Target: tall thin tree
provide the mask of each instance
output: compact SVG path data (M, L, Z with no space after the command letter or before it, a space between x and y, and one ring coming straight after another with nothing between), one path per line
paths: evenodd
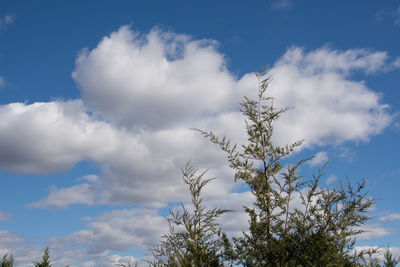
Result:
M220 138L212 132L198 130L203 136L212 142L218 144L221 149L227 153L227 158L231 168L235 170L235 180L242 180L247 184L255 198L254 206L244 208L249 216L249 231L244 232L243 236L232 239L234 244L229 253L233 262L247 266L352 266L357 264L365 252L353 253L355 238L362 231L359 227L369 219L368 212L375 200L366 196L365 180L354 186L348 181L343 185L330 189L321 187L320 180L324 173L325 168L320 169L317 174L309 178L301 176L299 172L301 168L310 158L303 159L294 164L285 164L281 163L298 147L302 145L302 140L286 146L277 146L273 141L275 122L287 109L276 109L273 105L273 98L265 96L271 80L266 71L262 70L257 76L259 82L258 91L258 98L254 100L246 97L241 104L241 111L244 116L248 143L233 146L228 138Z

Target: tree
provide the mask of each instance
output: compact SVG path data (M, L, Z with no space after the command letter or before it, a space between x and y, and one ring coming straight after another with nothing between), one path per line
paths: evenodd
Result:
M264 69L257 76L259 83L258 96L256 100L245 98L241 105L241 111L245 117L248 143L240 145L232 145L228 138L220 138L212 132L198 130L203 136L219 146L225 152L230 166L235 172L235 180L242 180L248 185L255 198L254 206L244 208L249 217L249 231L240 237L234 238L232 247L227 248L232 262L246 266L356 266L365 252L353 253L356 235L362 232L359 227L369 219L366 213L373 204L375 200L367 197L364 180L356 185L352 185L349 180L344 184L332 189L321 188L319 181L324 173L325 167L319 170L317 174L309 178L299 175L299 170L310 158L304 159L294 164L285 164L281 163L304 141L300 141L284 146L277 146L272 141L274 130L274 123L286 109L276 109L273 105L273 98L265 96L269 84L271 80ZM295 201L300 202L295 207Z
M394 267L400 262L400 258L396 259L393 256L389 248L387 248L384 255L384 267Z
M47 246L42 257L42 261L40 262L35 262L33 263L35 267L50 267L52 266L50 260L50 252L48 247Z
M14 264L14 259L12 255L5 254L1 260L0 258L0 267L12 267Z
M188 186L191 194L191 198L193 213L181 203L181 211L171 211L170 216L166 218L169 228L169 233L162 236L161 244L148 250L154 256L154 261L148 262L153 266L194 266L198 267L215 266L221 266L223 261L223 251L221 251L223 244L227 239L225 235L220 229L215 221L218 217L230 211L229 210L216 208L210 209L206 209L202 202L201 192L204 186L208 184L213 179L204 179L205 171L199 174L197 170L192 167L188 163L182 171L183 175L183 180Z

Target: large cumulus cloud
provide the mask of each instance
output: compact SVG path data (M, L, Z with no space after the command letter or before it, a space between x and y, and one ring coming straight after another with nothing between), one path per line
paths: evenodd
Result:
M127 126L141 126L153 128L157 128L177 123L192 121L206 115L212 115L235 106L234 92L236 84L236 78L227 70L224 56L216 51L216 42L208 40L193 40L188 36L154 29L146 35L134 32L125 26L103 39L94 50L84 50L77 59L73 77L79 85L84 99L91 108L111 121L121 123Z
M179 177L179 170L189 158L201 167L208 167L217 175L221 175L225 185L215 192L224 195L235 187L228 182L231 172L227 172L223 155L192 131L192 127L211 130L240 142L246 141L242 118L237 106L243 95L255 95L257 82L253 74L246 74L238 78L227 69L225 56L217 50L217 42L210 40L195 40L189 36L155 29L146 34L135 32L125 26L102 39L97 47L80 52L73 77L82 93L82 100L26 104L16 103L0 106L0 167L6 170L30 174L62 171L85 159L93 161L101 167L97 184L81 184L70 188L53 190L47 200L35 204L39 207L56 206L60 207L75 203L93 204L95 198L100 202L149 203L150 199L156 204L180 199L182 188ZM276 143L286 143L305 138L306 146L340 144L349 141L367 141L372 136L380 133L391 121L390 107L380 102L380 95L369 88L364 81L352 79L353 72L375 73L384 70L389 63L387 53L361 49L340 51L325 47L310 52L298 47L291 47L270 69L273 79L268 93L274 97L274 104L278 107L289 107L289 111L278 121L276 129ZM84 198L76 198L77 192L91 192ZM158 192L150 197L145 191Z

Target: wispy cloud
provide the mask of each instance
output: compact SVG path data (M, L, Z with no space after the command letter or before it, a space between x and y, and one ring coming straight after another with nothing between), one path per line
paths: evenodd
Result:
M385 18L389 18L392 19L394 24L400 26L400 5L399 7L391 9L381 10L376 13L374 19L376 21L381 21Z
M307 163L311 166L314 166L323 164L329 160L328 154L324 151L322 151L318 153Z
M7 221L11 219L12 215L12 214L1 212L0 213L0 222L3 221Z
M379 218L380 221L387 222L396 220L400 220L400 213L391 213L391 214L383 216Z
M385 228L377 224L373 225L365 225L359 228L364 231L366 231L356 236L359 239L372 239L384 236L389 235L393 232L392 230Z
M65 208L72 204L80 204L93 205L96 194L95 188L89 184L80 184L67 188L59 189L52 186L51 191L47 198L29 205L30 207L39 208Z
M336 181L340 179L338 177L334 175L330 175L326 180L326 184L328 185L331 184Z
M400 68L400 57L397 57L393 62L392 64L394 68Z
M8 25L12 24L15 20L15 15L11 14L7 14L2 17L0 17L0 29L5 29Z
M271 7L272 10L287 10L293 8L293 2L290 0L274 0L276 1L272 2Z
M393 11L394 21L394 22L396 25L400 25L400 6L395 10Z

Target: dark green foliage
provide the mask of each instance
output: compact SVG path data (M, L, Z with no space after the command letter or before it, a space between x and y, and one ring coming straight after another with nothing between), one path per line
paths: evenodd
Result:
M169 233L162 236L161 244L153 248L149 249L155 260L149 263L153 266L194 266L198 267L215 266L222 266L223 256L221 249L223 246L223 240L227 240L215 221L220 216L230 211L216 208L210 209L206 209L202 204L201 192L204 186L209 183L212 179L204 179L205 172L198 174L196 169L187 164L183 171L183 180L189 187L192 198L193 212L190 212L181 202L181 211L174 212L173 210L167 220L169 227Z
M14 259L12 255L5 254L1 260L0 258L0 267L12 267L14 264Z
M42 257L42 261L40 262L35 262L33 263L35 267L50 267L52 266L50 260L50 252L48 247L47 246Z
M255 199L254 206L244 208L249 216L249 232L243 233L243 237L234 238L232 246L226 248L227 254L234 263L246 266L355 266L359 263L364 252L354 254L353 251L356 235L362 232L358 227L365 223L369 218L366 214L368 210L374 203L374 199L368 198L365 191L365 181L353 186L348 180L346 184L332 189L321 188L319 182L324 173L325 167L319 170L318 174L310 178L306 178L299 175L299 168L310 159L302 160L293 165L283 165L282 160L291 154L297 147L301 145L302 141L281 147L273 144L272 140L275 122L286 109L274 109L273 99L264 96L270 81L265 72L257 73L259 81L258 99L254 100L247 98L241 103L241 110L246 118L246 126L248 142L242 145L231 145L228 139L218 137L211 132L200 131L204 137L217 144L226 152L230 166L235 170L235 180L241 180L248 184Z

